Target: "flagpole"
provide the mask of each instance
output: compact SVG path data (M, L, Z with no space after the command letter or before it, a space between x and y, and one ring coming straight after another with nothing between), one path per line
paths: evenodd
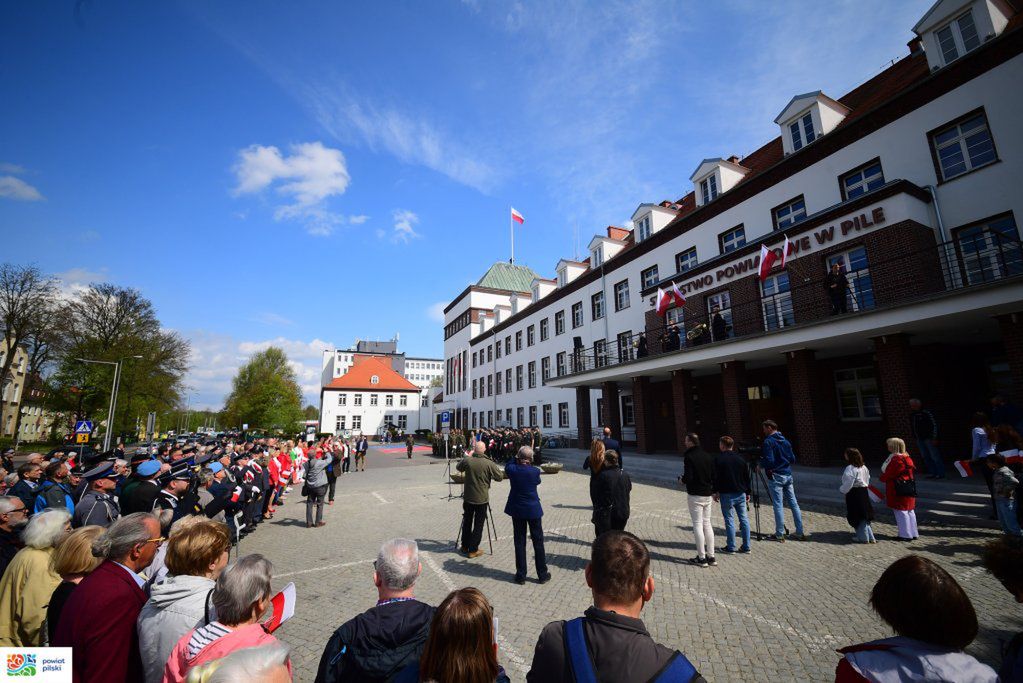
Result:
M511 208L509 210L509 223L511 242L511 254L510 263L514 266L514 220L513 220Z

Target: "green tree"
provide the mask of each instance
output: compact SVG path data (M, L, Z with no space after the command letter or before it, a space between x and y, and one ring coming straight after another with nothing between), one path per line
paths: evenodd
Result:
M304 416L305 420L318 420L320 415L319 410L315 405L309 404L304 409Z
M238 428L247 423L250 429L276 429L293 430L303 418L301 394L294 371L289 364L285 352L280 348L271 346L265 350L257 353L240 369L232 382L232 390L226 401L225 412L227 421Z
M6 337L6 344L0 344L4 353L0 366L0 378L7 379L15 357L14 349L25 344L34 336L47 335L53 324L53 310L56 299L56 284L52 277L45 276L35 265L21 266L5 263L0 266L0 329Z

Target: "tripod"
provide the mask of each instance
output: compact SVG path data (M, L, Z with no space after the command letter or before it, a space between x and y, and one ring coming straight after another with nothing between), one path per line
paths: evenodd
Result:
M487 506L487 513L485 517L485 521L489 547L490 549L490 554L493 555L493 543L496 538L496 523L494 520L491 506L488 501ZM455 542L455 547L458 548L461 537L463 526L460 522Z
M760 512L762 492L766 491L770 499L770 489L764 472L755 459L749 463L751 490L751 499L753 504L755 524L755 534L758 541L764 540L761 528ZM785 534L788 535L788 528L785 526Z

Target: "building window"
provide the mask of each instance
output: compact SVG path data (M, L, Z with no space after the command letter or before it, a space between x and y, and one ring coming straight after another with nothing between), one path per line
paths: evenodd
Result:
M542 381L546 382L550 377L550 357L546 356L541 359L541 377Z
M571 311L572 313L572 325L573 329L583 326L583 317L582 302L577 303L572 305Z
M605 312L604 292L599 292L591 296L591 310L592 320L603 319Z
M598 247L592 251L592 267L595 268L600 266L603 262L602 251L603 251L601 247Z
M618 361L623 362L630 361L633 357L633 348L631 331L626 331L618 334L616 338Z
M512 424L512 410L511 408L507 408L505 413L506 417L506 421L509 426L513 425Z
M358 407L363 405L362 404L362 398L363 398L362 394L355 394L354 396L354 400L353 405Z
M566 352L561 352L556 355L556 376L560 377L566 374L567 364L566 366L567 356Z
M594 359L596 367L605 367L608 363L607 343L605 339L599 339L594 341Z
M496 382L495 391L498 396L502 393L502 376L500 372L496 374ZM509 391L511 390L510 383L509 385Z
M835 263L839 264L846 277L849 287L847 291L847 305L849 309L855 311L874 309L875 301L865 247L859 247L846 252L828 257L826 264L829 271Z
M346 416L342 415L338 415L336 419L336 427L335 431L339 432L346 429Z
M408 423L408 415L398 415L397 418L398 422L397 425L400 430L404 430L407 429Z
M496 358L500 359L502 355L502 345L499 341L496 345Z
M540 341L546 341L549 337L549 318L544 318L539 322L540 336Z
M421 407L429 407L429 399L428 395L423 395L421 398Z
M529 416L529 426L534 428L537 424L537 406L530 406L528 414Z
M505 340L504 347L504 351L506 356L511 354L512 350L511 349L511 337L512 336L508 335ZM519 348L521 348L521 344L518 344Z
M554 317L555 325L555 335L562 335L565 331L565 312L563 311L556 312Z
M523 336L521 331L515 332L515 351L522 351L522 340Z
M1023 253L1016 224L1011 213L957 230L955 236L961 255L967 283L973 285L1023 273Z
M835 371L835 380L839 409L840 418L844 421L878 420L882 418L881 403L874 369L871 366Z
M493 396L493 375L487 375L487 396Z
M743 247L746 243L744 225L740 225L719 235L719 242L720 252L723 254L729 253Z
M487 350L487 362L492 362L493 358L492 350L492 346L488 345Z
M706 297L706 302L708 317L710 321L712 340L719 341L733 336L732 316L729 291L724 291ZM718 321L719 316L723 323Z
M569 428L569 417L568 402L563 402L558 404L559 412L559 428Z
M673 324L679 326L681 334L685 334L684 323L684 308L675 306L669 309L668 310L665 316L665 327Z
M552 408L551 404L544 404L542 410L543 428L552 428Z
M795 323L788 274L783 272L767 278L761 282L762 307L763 311L765 330L769 331L791 326Z
M621 397L621 414L623 426L635 426L635 421L633 397L634 396L629 395Z
M378 395L376 394L370 394L369 399L369 405L372 406L377 406L378 404Z
M651 216L648 214L640 219L637 225L638 229L638 242L642 242L650 237L652 233L651 227Z
M386 395L385 398L385 406L392 407L394 403L394 399L393 395Z
M841 176L840 184L843 200L851 199L874 190L882 186L885 182L880 159L876 159Z
M561 270L557 272L557 285L559 288L564 287L567 283L567 279L566 270Z
M706 204L715 199L718 195L716 179L716 175L711 175L700 182L700 186L702 199L702 204Z
M539 285L533 285L531 289L532 293L532 299L533 303L538 302L540 297L539 294Z
M965 119L938 130L930 135L931 142L940 180L946 181L996 161L997 156L984 112L970 114Z
M694 247L675 255L676 271L680 273L690 270L698 264L696 248Z
M472 359L471 363L473 368L477 367L477 352L474 351L472 354Z
M342 393L338 395L338 406L346 406L347 404L347 394Z
M775 230L780 230L800 222L806 218L806 210L804 198L801 196L772 210L772 216Z
M516 381L516 391L523 391L523 365L519 365L515 367Z
M658 266L655 265L647 269L646 269L641 272L641 280L642 288L645 289L653 286L659 281Z
M362 415L352 415L352 430L361 430L362 424Z
M628 280L624 280L614 285L615 308L616 312L629 308L630 302Z
M477 390L477 384L478 380L473 378L472 383L472 398L475 399L478 397Z
M375 385L379 383L379 378L377 375L373 375L370 380L371 384Z
M535 326L531 325L526 329L527 335L526 339L527 347L533 346L535 343Z
M811 114L808 112L796 121L790 124L790 130L793 146L793 151L798 151L804 144L808 144L816 138Z
M946 65L975 49L981 44L972 15L972 11L969 10L935 32L936 38Z
M473 429L477 428L478 415L480 415L475 411L474 410L471 414L471 425Z
M530 361L527 366L527 370L528 388L536 388L536 361Z

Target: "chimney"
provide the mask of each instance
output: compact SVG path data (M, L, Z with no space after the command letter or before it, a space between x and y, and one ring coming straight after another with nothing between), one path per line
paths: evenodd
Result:
M916 36L908 42L907 46L909 49L910 55L914 55L919 53L923 51L922 39L918 36Z
M739 165L740 161L740 157L733 155L726 160L729 162L733 164Z

